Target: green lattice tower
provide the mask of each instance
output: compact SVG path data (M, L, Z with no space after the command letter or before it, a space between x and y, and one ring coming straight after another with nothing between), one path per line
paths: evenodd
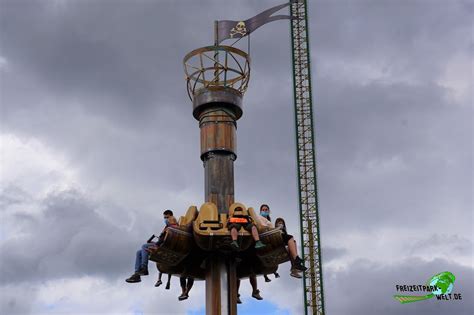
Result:
M307 5L306 0L301 0L293 3L290 8L292 16L299 18L291 20L292 50L293 64L296 136L298 173L299 197L301 230L302 256L308 269L304 274L304 292L305 314L315 314L320 315L324 314L323 278L322 279L320 236L317 191L315 145L311 87L310 58L308 28Z

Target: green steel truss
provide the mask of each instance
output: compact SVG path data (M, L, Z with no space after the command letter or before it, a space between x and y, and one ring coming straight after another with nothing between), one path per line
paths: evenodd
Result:
M320 236L317 191L316 166L313 116L310 67L310 58L308 28L307 5L306 0L300 0L291 4L291 14L299 18L291 20L292 49L293 63L295 111L298 172L299 196L301 231L302 256L308 269L304 274L304 284L305 314L315 314L320 315L324 314L324 302L320 244Z

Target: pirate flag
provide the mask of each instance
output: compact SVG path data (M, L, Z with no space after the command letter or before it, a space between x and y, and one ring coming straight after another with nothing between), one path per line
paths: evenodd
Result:
M217 45L221 42L226 39L241 38L249 34L261 26L268 23L272 21L284 19L293 19L297 18L287 15L278 15L272 16L272 14L293 3L299 0L291 0L290 2L276 6L266 10L259 14L251 18L244 21L235 21L227 20L217 21Z

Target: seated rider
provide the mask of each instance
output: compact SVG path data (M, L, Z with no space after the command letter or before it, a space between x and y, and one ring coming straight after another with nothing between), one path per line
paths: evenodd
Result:
M232 242L231 243L231 247L237 250L241 248L240 247L237 241L238 233L242 227L247 231L251 233L255 241L255 248L257 249L266 247L266 245L260 241L259 236L257 229L255 225L252 221L252 219L249 215L244 213L244 210L240 207L235 208L233 216L228 219L227 226L231 233Z
M250 283L252 287L252 297L258 300L263 300L263 299L260 294L260 292L257 285L257 280L256 275L250 275L249 277ZM241 280L237 278L237 304L242 304L242 301L241 301L239 292Z
M130 278L126 279L126 282L131 283L136 283L141 281L140 276L144 276L148 275L148 261L150 249L151 250L155 249L163 243L166 233L167 228L170 226L177 226L177 222L173 215L173 212L170 210L165 210L163 213L165 227L159 237L157 242L152 242L154 235L149 239L147 243L142 245L141 249L136 252L135 267L135 272Z
M180 278L180 284L182 291L181 295L178 298L179 302L180 301L187 299L189 297L189 293L194 283L194 278L189 276L181 275Z
M271 222L270 213L270 209L268 205L264 204L263 203L260 207L260 211L258 215L258 213L256 213L257 220L260 226L264 227L265 228L269 228L269 229L273 228L273 224Z
M291 268L290 275L296 278L303 278L299 271L306 271L307 269L303 264L303 260L298 256L296 242L293 237L293 236L287 233L285 220L281 218L277 218L275 222L275 227L281 229L283 234L282 236L285 244L287 245L290 256L292 266Z
M159 271L159 269L157 268L159 272L158 277L158 279L154 286L157 287L158 287L163 283L162 280L163 272ZM166 290L170 289L170 286L171 274L168 274L167 282L165 288Z
M260 207L260 211L259 216L257 213L257 219L260 225L266 228L273 228L273 224L271 223L270 210L269 206L266 204L262 204ZM271 280L266 273L264 276L265 282L271 282ZM281 276L276 272L274 272L274 274L275 278L279 278Z

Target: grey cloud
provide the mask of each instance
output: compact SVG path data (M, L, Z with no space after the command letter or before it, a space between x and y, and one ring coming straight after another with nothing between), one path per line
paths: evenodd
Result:
M383 63L388 71L394 74L400 75L413 73L428 81L439 75L448 56L452 55L454 51L468 51L473 39L466 35L471 32L472 4L468 1L435 2L415 1L401 3L397 1L346 1L337 2L323 1L310 4L313 14L309 16L312 22L313 46L313 54L318 62L324 62L325 57L339 58L348 62L356 62L360 60L366 60L373 64Z
M40 217L30 217L22 231L24 236L6 240L1 244L2 260L2 274L0 278L2 284L28 282L36 282L61 278L78 274L87 274L105 277L114 277L123 275L133 268L134 253L139 244L139 237L145 238L146 236L128 232L113 225L105 220L95 212L95 205L87 200L79 193L75 191L67 191L53 194L43 201L44 209ZM29 217L25 213L22 217Z
M473 253L473 244L472 240L467 239L458 235L440 234L436 233L424 239L418 241L411 245L409 252L411 255L428 250L442 249L447 247L449 251L458 255L469 257L472 257Z
M389 86L375 84L365 87L345 86L343 97L333 86L321 80L319 99L322 104L331 104L333 107L321 106L318 122L320 175L321 193L323 205L334 211L342 212L350 219L346 222L357 228L369 222L376 221L380 223L395 224L412 224L422 229L425 218L444 215L446 209L441 209L443 204L452 203L462 208L467 207L470 203L468 196L472 183L464 171L471 168L470 152L461 149L470 143L472 131L469 121L471 111L470 107L458 107L443 100L442 92L430 85L413 87L398 84ZM326 221L326 224L336 227L348 228L348 226ZM335 194L342 194L345 198L334 198ZM406 214L410 214L411 220L405 220ZM325 200L332 200L331 205ZM345 97L350 95L350 101Z
M37 295L37 289L29 287L22 287L20 292L13 286L7 285L0 287L0 311L4 314L30 314L32 307L31 301L35 299ZM23 298L28 295L28 299Z
M9 185L3 189L0 193L0 210L5 211L9 206L25 202L29 202L33 201L33 197L20 187L13 185Z
M326 247L322 247L321 252L322 252L323 262L326 263L344 256L349 252L346 248L340 248L332 247L324 246Z

